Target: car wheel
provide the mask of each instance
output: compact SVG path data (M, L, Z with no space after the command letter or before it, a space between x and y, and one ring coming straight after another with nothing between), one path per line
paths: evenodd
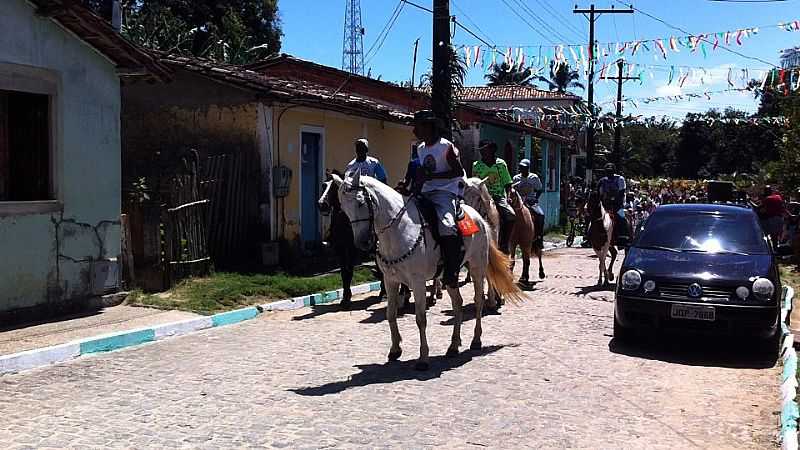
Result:
M632 330L629 329L621 325L618 321L615 313L614 318L613 331L613 335L614 339L623 342L628 341L632 334Z
M779 327L776 331L773 336L770 337L763 340L762 345L763 351L770 357L780 357L780 351L782 346L783 340L783 336L782 329Z

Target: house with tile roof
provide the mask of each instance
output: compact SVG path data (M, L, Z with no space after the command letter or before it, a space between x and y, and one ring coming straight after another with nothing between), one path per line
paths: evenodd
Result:
M0 262L0 324L84 307L92 297L117 289L118 257L120 253L120 145L120 85L134 79L155 82L168 80L168 72L153 57L124 39L106 22L76 2L61 0L3 0L0 18L0 128L0 244L4 257Z
M388 174L388 183L393 185L404 176L414 138L410 122L412 115L397 105L360 94L343 85L324 84L312 79L289 78L279 73L264 74L245 67L174 55L158 54L158 61L169 69L173 82L166 84L134 84L123 87L123 168L124 178L130 182L152 175L154 154L179 153L192 149L198 153L202 166L211 159L221 156L243 159L248 170L246 176L223 180L233 191L230 202L246 197L246 204L230 209L246 209L247 224L241 227L231 245L239 248L238 259L252 258L258 243L289 242L290 253L314 253L320 245L326 225L317 208L317 202L326 172L334 169L342 171L354 156L354 141L362 137L369 140L370 154L382 160Z

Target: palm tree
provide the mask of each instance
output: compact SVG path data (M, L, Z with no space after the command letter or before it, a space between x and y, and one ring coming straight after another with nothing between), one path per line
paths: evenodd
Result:
M535 79L547 84L549 90L558 92L559 93L565 93L568 89L573 87L577 88L584 89L584 85L576 80L580 79L580 74L577 70L572 70L567 63L556 64L555 61L550 61L550 74L549 78L541 76L536 76Z
M516 65L512 67L504 61L501 65L494 64L491 66L492 72L485 75L489 86L514 85L530 86L533 79L533 72L530 68L522 69Z

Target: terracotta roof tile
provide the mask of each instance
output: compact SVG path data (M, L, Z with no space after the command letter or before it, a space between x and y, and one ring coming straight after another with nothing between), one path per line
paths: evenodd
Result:
M53 20L104 55L121 69L131 75L147 75L163 81L169 80L166 68L157 63L149 53L130 42L114 30L108 22L74 0L29 0L37 9L37 14Z
M241 66L237 66L191 57L160 54L160 62L174 69L181 69L200 74L218 81L244 88L279 100L299 102L308 101L310 106L317 106L326 109L348 112L355 115L403 123L409 123L413 116L390 106L362 96L339 92L334 88L305 81L289 80L263 74Z
M475 86L465 87L460 98L461 101L499 101L522 100L580 100L580 97L570 93L560 93L542 90L532 86L503 85L505 86Z

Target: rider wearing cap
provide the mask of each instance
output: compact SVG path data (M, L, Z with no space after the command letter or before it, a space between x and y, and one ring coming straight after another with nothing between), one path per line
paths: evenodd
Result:
M624 204L626 196L626 183L624 177L616 173L616 166L612 163L605 164L605 177L601 178L598 184L598 188L601 200L604 206L610 213L612 211L617 214L611 214L616 218L613 234L619 244L624 245L629 241L627 221L625 217Z
M536 245L541 245L543 226L544 228L544 214L539 205L539 198L543 191L543 186L541 181L537 174L530 172L530 160L524 159L519 162L519 173L513 177L512 184L513 189L520 193L523 197L523 201L530 211L534 220L537 235L536 238Z
M505 253L509 253L508 242L516 217L513 209L508 202L507 197L512 185L512 180L506 163L503 159L496 157L497 145L493 141L480 141L479 148L482 158L474 162L472 167L473 175L479 178L485 179L486 186L494 202L500 216L499 239L499 249Z
M440 245L444 259L443 284L449 287L457 287L461 260L461 238L457 228L457 210L465 185L465 173L460 158L459 151L452 142L442 137L442 122L431 110L423 110L414 114L414 133L420 141L417 150L420 166L415 170L417 179L416 187L421 190L421 195L431 203L435 209L438 220L438 230L440 237Z

